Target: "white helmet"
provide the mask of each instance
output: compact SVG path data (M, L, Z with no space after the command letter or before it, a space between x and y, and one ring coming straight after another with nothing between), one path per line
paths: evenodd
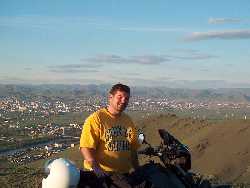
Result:
M57 159L56 159L48 161L46 167L45 165L45 170L48 174L47 178L43 178L42 183L42 188L76 188L80 179L80 172L73 163L68 160L61 158Z

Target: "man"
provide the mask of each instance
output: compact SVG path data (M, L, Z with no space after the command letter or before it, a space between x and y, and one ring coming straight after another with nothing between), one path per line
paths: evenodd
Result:
M137 142L137 136L136 129L134 124L128 115L123 112L126 108L128 104L130 96L130 88L127 86L119 83L112 86L111 90L109 91L108 102L108 106L97 111L90 115L86 120L84 124L81 136L80 143L80 149L81 153L84 158L84 168L88 170L92 170L98 177L102 177L110 173L128 173L132 168L136 169L138 166L138 160L136 151L139 145Z

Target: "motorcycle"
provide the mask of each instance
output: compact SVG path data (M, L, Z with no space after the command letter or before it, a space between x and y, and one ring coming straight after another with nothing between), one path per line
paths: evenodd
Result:
M207 188L211 187L209 182L195 182L193 178L193 174L189 171L191 168L191 155L189 150L187 146L183 144L168 132L163 129L159 129L158 132L162 140L159 146L153 147L146 141L144 133L139 135L139 141L147 146L142 150L138 151L138 155L145 155L151 157L155 156L160 159L161 163L150 160L131 174L134 182L139 182L146 181L146 187L168 188L198 188L202 187Z
M191 172L188 171L191 169L191 155L188 147L183 144L179 141L167 131L163 129L159 129L158 131L162 141L159 146L155 147L151 146L146 140L144 134L139 134L138 139L139 143L147 146L138 152L139 155L145 155L151 157L155 156L159 158L161 162L156 162L152 159L125 177L130 187L158 188L210 188L211 186L208 181L195 181ZM93 186L89 187L98 187L100 184L100 180L94 176L91 172L81 172L81 176L80 185L82 181L86 186L86 183ZM106 182L105 187L127 187L122 185L121 185L110 176L102 180Z
M101 188L117 188L130 187L137 188L135 187L152 188L210 188L212 187L209 181L205 180L195 180L194 174L190 172L191 166L191 155L187 146L183 144L167 131L163 129L159 129L158 132L161 138L161 142L159 146L153 147L146 140L144 134L139 134L138 141L145 146L144 149L138 151L138 155L145 155L150 157L150 160L134 171L128 174L124 177L124 175L115 174L103 178L99 178L91 171L87 171L77 170L69 161L61 159L57 162L50 163L47 168L49 172L50 176L43 180L43 184L49 186L42 186L45 188L50 187L51 183L60 184L68 185L71 183L70 187L75 187L81 188L86 187L90 188L94 187ZM63 168L65 172L65 177L61 178L61 176L57 178L58 180L54 182L56 173L57 175L59 170L61 173ZM151 159L155 156L159 158L161 162ZM124 184L124 178L125 179L128 184ZM57 186L60 187L68 187L70 186ZM62 181L63 178L65 182Z

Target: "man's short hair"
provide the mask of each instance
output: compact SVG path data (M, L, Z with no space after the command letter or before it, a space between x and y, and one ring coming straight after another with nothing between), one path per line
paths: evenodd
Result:
M110 94L114 95L117 91L121 91L125 92L130 95L130 87L126 85L119 83L114 85L113 85L109 92Z

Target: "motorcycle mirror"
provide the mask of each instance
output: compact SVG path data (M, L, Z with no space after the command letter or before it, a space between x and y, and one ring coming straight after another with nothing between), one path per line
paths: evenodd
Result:
M145 135L142 133L141 132L138 136L138 142L141 144L145 143Z

